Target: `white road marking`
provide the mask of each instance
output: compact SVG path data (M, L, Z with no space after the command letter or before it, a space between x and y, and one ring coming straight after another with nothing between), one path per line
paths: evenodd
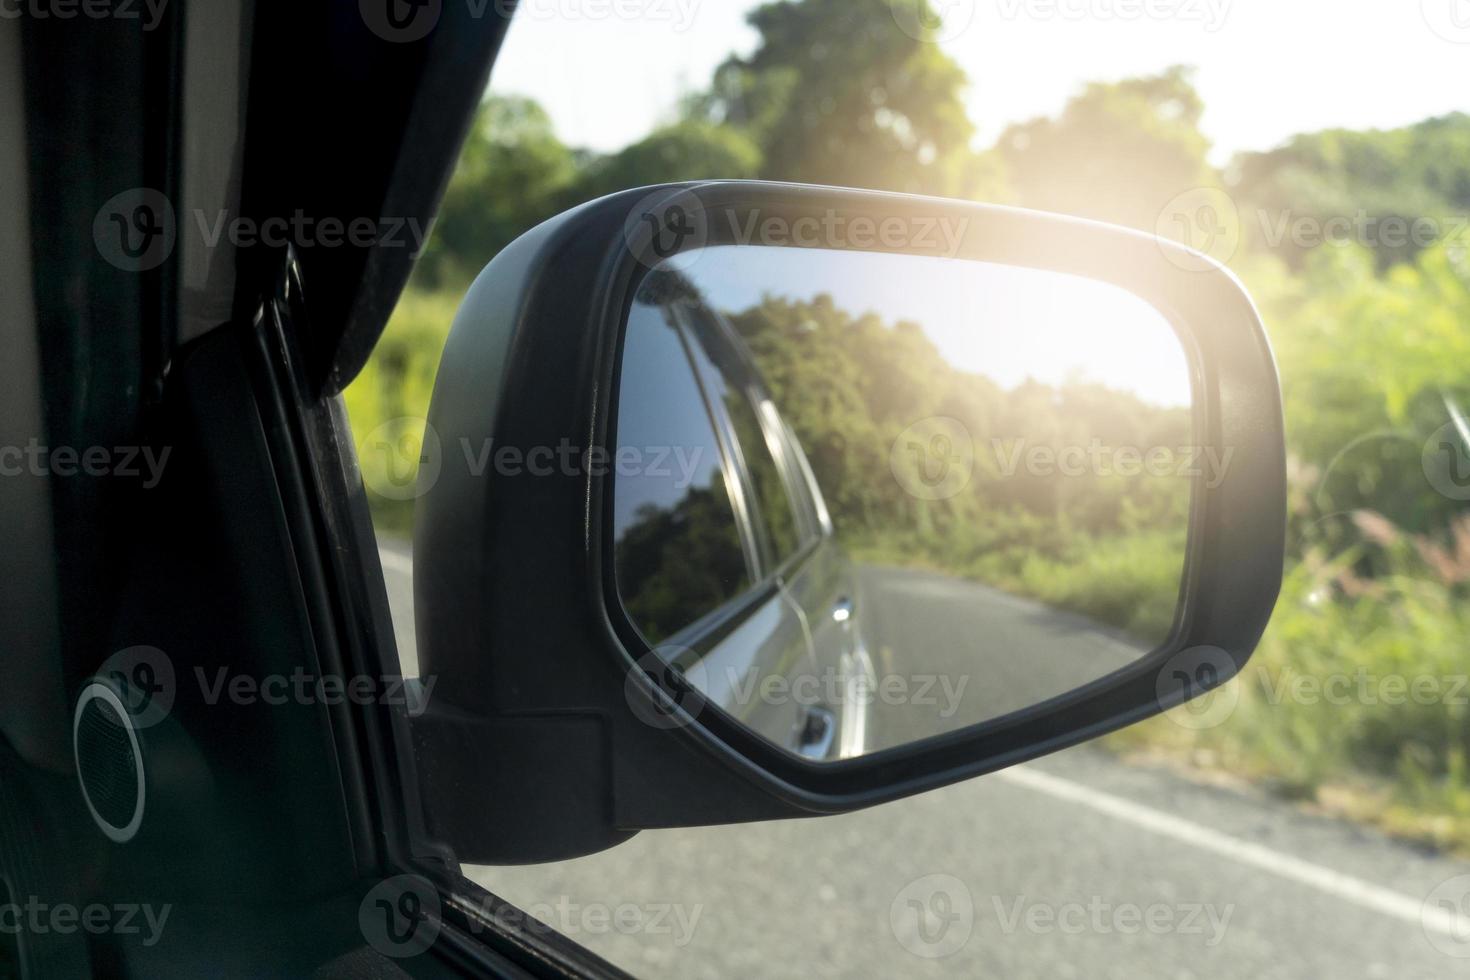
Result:
M380 548L379 552L381 565L386 569L411 577L413 568L413 562L411 557L398 552Z
M1464 939L1464 927L1456 915L1394 891L1251 842L1245 841L1156 809L1133 802L1027 766L1018 766L995 773L996 778L1107 814L1132 825L1301 884L1366 909L1412 923L1459 940Z

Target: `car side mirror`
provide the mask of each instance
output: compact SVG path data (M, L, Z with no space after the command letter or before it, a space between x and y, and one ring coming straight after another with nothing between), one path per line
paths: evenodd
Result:
M838 813L925 791L1084 741L1186 702L1224 683L1243 666L1262 634L1280 587L1285 521L1285 454L1275 365L1259 318L1239 283L1211 260L1167 241L1095 223L1012 209L875 192L754 182L713 182L628 191L590 203L533 228L494 259L472 286L452 327L428 417L443 458L421 488L414 548L419 662L437 697L412 724L429 828L466 862L507 863L562 859L608 847L643 829Z

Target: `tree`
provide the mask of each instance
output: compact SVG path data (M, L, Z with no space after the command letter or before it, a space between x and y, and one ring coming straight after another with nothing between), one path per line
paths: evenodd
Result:
M1308 254L1330 237L1336 246L1348 241L1371 248L1379 271L1398 263L1412 262L1421 252L1459 234L1461 246L1470 240L1460 218L1470 207L1470 115L1455 113L1396 130L1363 132L1334 130L1295 136L1283 146L1269 152L1244 155L1236 162L1238 197L1266 220L1255 222L1252 231L1257 245L1273 251L1300 272ZM1308 218L1311 237L1304 240L1290 233L1293 223Z
M482 104L446 193L429 244L416 269L416 284L428 288L458 287L467 284L490 258L521 233L555 213L560 199L577 175L576 155L556 137L549 117L538 103L523 97L492 96Z
M1009 127L997 143L1010 184L1023 206L1099 219L1154 232L1162 211L1174 197L1196 188L1216 186L1219 181L1206 159L1209 144L1198 128L1204 104L1192 84L1189 68L1175 66L1156 76L1134 78L1115 83L1092 83L1068 103L1059 117L1037 119Z
M747 18L760 34L760 47L747 58L731 57L717 71L709 93L690 101L689 108L696 116L749 133L763 153L763 178L959 196L987 190L979 185L989 178L968 147L974 131L961 97L965 74L940 48L899 30L886 0L807 0L771 3L757 8Z
M660 183L704 179L743 179L755 177L760 170L760 150L748 136L736 129L697 119L683 121L660 129L615 154L592 160L572 190L575 204L624 189Z

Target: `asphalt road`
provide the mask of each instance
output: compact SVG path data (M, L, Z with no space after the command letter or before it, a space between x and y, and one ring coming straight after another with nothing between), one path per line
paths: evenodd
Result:
M858 566L857 573L861 607L858 613L878 678L891 678L906 696L899 698L874 697L868 720L868 747L875 751L972 725L1063 695L1130 663L1147 651L1147 645L1085 618L972 582L931 572L890 567Z
M647 832L612 850L570 862L514 868L466 867L466 874L636 975L668 978L743 977L1248 978L1449 978L1470 976L1470 864L1432 855L1344 823L1307 814L1254 792L1189 781L1165 771L1127 765L1093 748L1083 747L947 789L850 815L805 821ZM383 561L405 671L412 667L410 562L400 550L388 550Z

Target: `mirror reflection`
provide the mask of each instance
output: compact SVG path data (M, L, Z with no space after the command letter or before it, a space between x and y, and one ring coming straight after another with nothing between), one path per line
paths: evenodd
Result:
M627 616L661 658L676 666L707 701L783 748L816 761L849 758L965 727L1038 704L1104 677L1160 646L1171 634L1181 583L1193 486L1222 479L1229 459L1194 447L1190 371L1177 335L1157 309L1118 287L1062 274L954 259L821 249L721 246L686 254L645 276L628 313L619 372L611 519L615 582Z

